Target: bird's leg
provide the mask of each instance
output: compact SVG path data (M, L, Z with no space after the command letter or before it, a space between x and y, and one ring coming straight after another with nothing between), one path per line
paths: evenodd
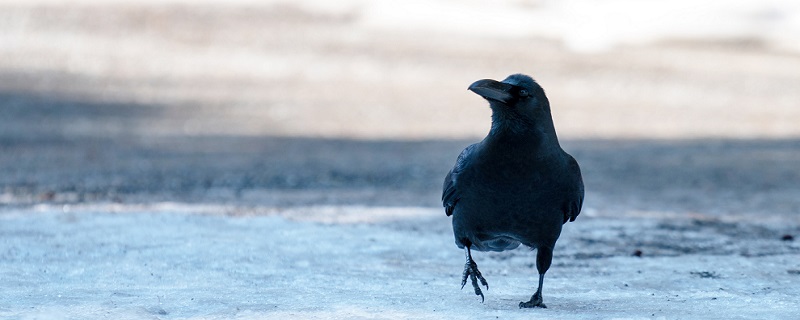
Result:
M532 308L536 307L547 308L543 302L542 293L542 287L544 276L544 274L539 274L539 285L537 290L528 302L519 302L519 308Z
M462 276L462 289L466 284L468 276L470 279L476 295L480 295L483 303L484 297L477 280L488 289L488 284L478 269L477 264L473 260L471 256L470 246L466 246L466 262Z
M537 269L539 273L539 279L538 286L537 290L528 302L519 302L519 308L532 308L536 307L547 308L543 301L542 292L544 275L549 268L552 260L552 249L545 247L541 247L537 249Z

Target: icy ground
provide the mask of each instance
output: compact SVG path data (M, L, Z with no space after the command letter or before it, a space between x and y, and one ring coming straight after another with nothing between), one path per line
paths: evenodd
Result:
M463 252L454 246L448 220L439 208L334 206L281 209L198 206L168 203L142 206L107 204L68 206L44 205L0 210L0 318L7 319L297 319L468 319L515 318L570 319L793 319L800 313L800 242L780 240L785 233L797 232L797 225L755 225L741 221L700 218L650 217L630 215L616 218L587 215L567 225L555 253L554 263L546 278L544 296L548 309L517 309L518 302L529 298L535 288L534 252L523 249L502 253L476 253L476 261L490 284L484 303L467 288L460 290L460 276L464 261Z

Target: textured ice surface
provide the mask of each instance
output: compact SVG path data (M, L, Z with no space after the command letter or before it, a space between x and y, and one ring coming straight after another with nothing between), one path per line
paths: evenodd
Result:
M475 253L476 261L490 284L485 304L469 290L459 290L464 254L454 246L448 220L439 209L346 207L296 208L265 215L208 214L223 209L170 205L129 209L112 206L75 207L65 212L55 207L0 210L0 318L46 319L235 318L318 318L323 319L386 318L420 319L451 318L528 318L585 319L608 318L735 318L786 319L795 317L800 309L800 245L779 239L781 230L716 221L639 218L621 219L582 217L567 226L556 250L554 263L545 280L544 297L549 309L517 309L517 302L529 299L536 283L533 252L525 249L493 254ZM636 248L644 252L641 258L630 255Z

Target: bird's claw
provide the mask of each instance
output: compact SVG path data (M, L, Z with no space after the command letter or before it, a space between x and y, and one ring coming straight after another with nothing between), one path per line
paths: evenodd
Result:
M547 307L543 302L543 298L542 298L540 293L536 292L531 298L530 301L526 302L520 302L519 304L519 308L533 308L538 307L543 308L547 308Z
M481 296L483 303L484 301L484 296L478 282L486 287L486 290L488 290L488 283L479 271L475 262L469 259L465 265L464 270L462 274L462 290L466 284L468 276L470 278L475 294Z

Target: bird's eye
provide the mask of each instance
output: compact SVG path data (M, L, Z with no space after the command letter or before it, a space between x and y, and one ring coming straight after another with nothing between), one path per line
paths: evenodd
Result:
M519 96L522 97L527 97L528 95L528 91L524 89L521 89L518 93Z

